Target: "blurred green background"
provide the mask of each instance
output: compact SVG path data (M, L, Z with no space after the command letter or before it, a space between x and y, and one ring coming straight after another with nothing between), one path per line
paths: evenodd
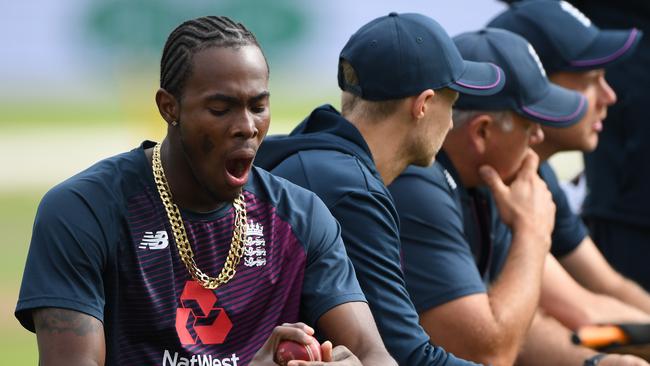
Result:
M170 31L183 20L202 15L224 14L244 23L256 34L269 60L271 71L271 133L288 132L317 105L331 103L338 107L338 88L336 82L336 66L340 49L354 31L365 22L392 11L424 13L436 19L453 35L480 27L505 6L496 0L430 0L354 2L335 0L325 2L234 0L194 0L190 1L152 0L36 0L28 2L10 2L4 5L0 20L0 42L3 46L0 61L0 230L2 236L0 260L0 354L5 365L35 365L38 359L34 335L23 329L13 315L31 234L31 227L39 200L50 187L101 159L135 147L144 139L160 140L165 130L154 103L154 94L158 86L159 59L163 44Z

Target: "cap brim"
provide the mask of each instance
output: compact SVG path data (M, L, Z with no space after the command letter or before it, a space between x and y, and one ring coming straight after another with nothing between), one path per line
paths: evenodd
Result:
M544 98L535 103L521 107L521 113L533 120L547 126L556 127L567 127L572 125L579 121L584 115L587 109L587 102L585 97L581 94L577 92L563 88L554 84L549 84L549 91Z
M459 78L447 87L462 93L472 95L486 96L496 94L502 89L505 84L505 75L502 69L492 63L478 62L464 60L465 69Z
M579 69L584 69L602 67L612 63L623 59L632 54L637 45L642 37L643 33L635 28L630 30L601 30L599 34L589 47L581 53L577 59L569 61L570 66Z

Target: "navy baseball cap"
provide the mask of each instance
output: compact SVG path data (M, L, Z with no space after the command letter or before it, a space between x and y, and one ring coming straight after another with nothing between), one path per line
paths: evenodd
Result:
M477 95L491 95L502 89L505 79L503 72L499 67L493 64L472 62L463 60L450 37L436 21L424 15L412 13L399 14L393 13L373 20L362 27L349 39L340 54L338 76L338 81L340 88L367 100L377 101L404 98L418 94L427 89L449 88L462 93ZM350 84L344 79L341 60L347 61L352 67L357 75L358 83Z
M642 32L635 28L626 30L602 30L593 24L590 19L572 5L565 1L549 0L533 0L514 3L510 8L499 15L489 23L488 27L503 28L519 34L528 40L537 51L547 71L551 73L559 71L574 71L587 70L604 67L612 63L623 59L633 53L642 36Z
M479 31L464 33L457 36L453 39L463 58L468 60L497 63L503 70L507 79L504 87L499 93L489 96L480 98L469 95L462 95L455 104L455 108L469 110L513 110L524 117L542 124L557 127L566 127L578 122L583 116L587 109L587 100L582 94L562 87L552 83L548 80L543 66L531 44L521 36L506 30L491 28L487 28Z

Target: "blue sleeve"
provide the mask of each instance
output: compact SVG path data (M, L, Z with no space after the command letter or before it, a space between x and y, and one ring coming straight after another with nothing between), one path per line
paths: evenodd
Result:
M310 193L311 198L310 210L304 213L309 219L307 226L307 265L305 271L302 293L302 306L306 320L312 324L316 324L317 320L326 312L336 306L348 302L366 300L357 280L354 269L346 253L341 236L340 226L320 199Z
M565 194L560 186L556 175L552 168L547 161L540 165L539 173L541 177L546 183L552 195L556 208L555 224L552 236L552 243L551 252L555 257L560 258L568 254L578 247L587 235L587 229L578 216L572 212Z
M444 181L435 182L430 175L425 178L420 175L408 174L397 178L390 187L400 218L402 247L407 288L418 311L422 312L461 297L477 293L485 293L486 289L478 269L469 244L464 234L462 213ZM425 168L420 170L426 172Z
M388 207L393 207L390 198L384 195L367 192L351 192L332 207L332 213L341 222L343 239L349 256L353 263L359 280L387 349L400 365L471 365L473 364L456 358L442 349L431 345L429 337L419 323L418 315L407 293L400 264L400 249L398 225Z
M58 186L46 194L38 208L15 315L25 328L34 332L33 320L30 312L35 308L50 307L63 308L83 312L103 321L104 307L105 301L102 275L107 256L105 231L95 213L81 194L74 189Z
M498 209L492 195L486 188L486 197L490 200L491 216L492 221L491 228L491 237L493 246L492 257L492 264L489 269L489 277L491 281L497 279L503 268L507 259L510 249L512 241L512 231L501 219L498 212Z

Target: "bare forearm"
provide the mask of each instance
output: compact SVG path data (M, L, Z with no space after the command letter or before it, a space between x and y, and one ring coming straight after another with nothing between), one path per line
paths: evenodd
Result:
M375 350L375 351L368 352L358 357L361 361L364 366L397 366L396 362L388 353L385 349L383 351L379 351Z
M497 281L493 284L483 302L478 298L473 301L469 295L466 300L456 301L457 314L464 319L459 321L454 317L438 315L437 319L442 321L442 326L426 313L422 319L425 328L432 336L432 341L459 356L477 362L498 366L512 364L523 341L538 303L542 271L545 253L544 246L533 248L531 244L535 244L532 236L514 233L511 249ZM460 305L464 302L474 301L473 305ZM450 302L442 307L451 306Z
M598 302L595 298L596 296L576 282L564 269L555 258L549 255L546 260L542 284L542 288L540 302L540 307L550 315L559 321L565 326L571 329L575 329L584 325L592 324L594 317L598 317L599 311L597 308Z
M519 354L516 365L537 366L537 365L572 366L580 366L584 365L585 360L597 355L597 351L580 346L575 345L570 341L570 331L552 318L538 312L535 317L527 336L524 346ZM606 366L648 366L647 362L635 356L627 355L609 354L600 359L599 365Z
M537 313L526 336L525 342L517 359L517 364L529 366L545 366L549 365L562 366L577 366L582 365L585 359L596 354L595 351L579 346L572 344L570 331L554 319L550 317Z
M597 248L591 238L586 236L576 249L561 259L562 266L583 286L596 293L611 296L639 309L644 312L650 314L650 294L637 284L625 278L619 273L614 270Z
M644 289L634 282L624 278L621 275L620 284L617 286L613 286L602 293L614 297L650 315L650 295Z
M461 357L472 361L495 365L510 365L514 362L517 352L534 313L538 301L542 264L544 260L543 249L527 247L522 241L529 239L525 236L514 235L512 247L500 276L488 293L468 295L430 309L420 314L420 321L431 337L432 342Z
M650 322L650 317L645 313L614 298L604 295L595 294L585 289L574 281L566 273L564 281L554 281L550 279L552 270L546 270L540 302L540 307L567 327L571 329L576 329L581 326L600 323L637 322Z
M381 341L375 341L366 339L366 340L357 343L351 342L352 343L350 348L359 359L363 365L372 366L397 366L397 362L393 359L386 349ZM377 332L377 340L381 339Z
M338 306L330 310L319 319L318 324L324 335L336 345L344 345L361 361L363 365L398 365L386 349L379 334L372 315L366 303L360 302L350 302Z
M586 289L576 282L553 257L549 256L546 262L542 286L542 292L540 300L540 307L567 327L571 329L576 329L581 326L598 323L625 322L650 322L650 317L641 311L619 300L609 296L594 293Z
M490 302L495 321L500 327L504 333L508 333L509 342L513 342L512 347L516 350L529 326L538 303L545 259L545 250L533 247L536 243L543 247L540 243L529 242L537 239L526 235L515 233L513 237L512 247L499 279L495 283L489 292ZM543 237L537 240L545 240Z
M589 307L590 313L590 323L614 323L633 322L646 323L650 322L650 315L642 311L615 298L604 295L594 295L593 304Z

